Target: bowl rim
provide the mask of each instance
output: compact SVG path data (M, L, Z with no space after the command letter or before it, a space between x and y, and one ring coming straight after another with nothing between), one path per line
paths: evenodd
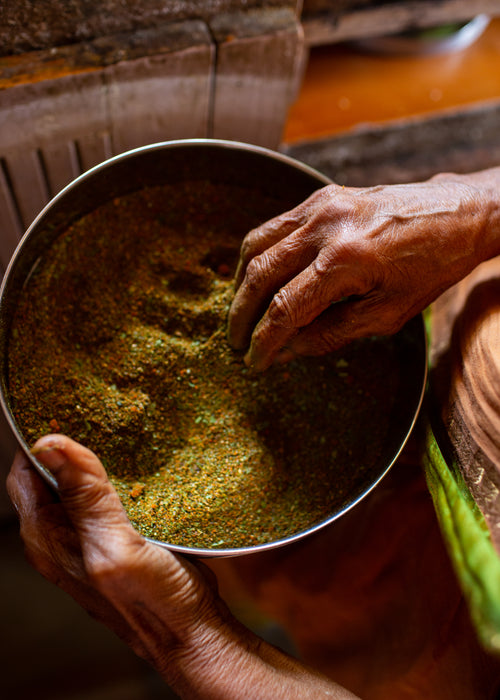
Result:
M318 182L318 186L331 184L332 180L312 167L285 154L263 147L242 142L207 138L191 138L166 141L149 144L122 152L97 164L75 178L50 199L31 223L17 245L7 267L0 286L0 336L7 337L5 315L5 298L9 291L12 275L27 242L56 204L84 182L94 177L98 173L111 168L118 163L138 157L145 153L190 147L212 147L254 153L280 162L302 172ZM302 540L330 525L355 507L378 485L391 469L406 444L415 425L423 402L428 372L428 358L425 328L422 314L417 314L413 321L417 323L422 346L420 391L414 400L415 409L399 447L385 466L362 492L333 514L310 527L282 538L261 544L236 547L220 548L192 547L173 544L144 536L147 541L181 555L205 558L228 557L244 555L267 551ZM57 491L57 482L54 477L31 452L13 417L8 400L8 391L4 370L6 361L3 357L4 365L0 371L0 407L18 444L30 462L50 487ZM29 279L29 275L23 279L25 284Z

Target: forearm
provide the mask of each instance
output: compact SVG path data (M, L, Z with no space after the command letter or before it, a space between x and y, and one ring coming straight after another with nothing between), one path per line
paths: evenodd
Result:
M358 697L260 639L234 621L228 626L206 629L203 642L198 637L190 649L189 645L176 654L175 663L164 669L163 675L167 681L181 697L191 700L246 700L250 697L254 700L320 700L324 698L331 700L354 700Z

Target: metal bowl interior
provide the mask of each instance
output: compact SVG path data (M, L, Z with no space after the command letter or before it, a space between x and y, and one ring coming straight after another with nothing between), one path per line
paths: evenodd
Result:
M58 194L42 211L27 231L15 252L4 277L0 293L0 402L7 420L21 448L45 480L53 487L58 487L53 478L30 452L14 417L9 397L8 376L8 358L10 326L20 292L43 253L71 223L110 199L149 186L175 183L205 178L217 183L230 183L271 194L291 208L305 199L315 190L330 182L324 175L286 156L251 145L216 140L194 139L153 144L120 155L102 163L79 177ZM394 337L401 378L390 421L391 427L377 465L363 484L354 491L346 505L315 526L274 542L254 546L222 549L200 549L161 542L156 543L179 553L200 556L231 556L266 550L298 540L333 522L358 503L378 484L394 463L404 446L414 426L422 401L427 376L427 354L424 324L421 316L416 316Z

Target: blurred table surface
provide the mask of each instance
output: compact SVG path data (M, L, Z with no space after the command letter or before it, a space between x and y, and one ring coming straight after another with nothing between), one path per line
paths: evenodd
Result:
M388 55L364 52L351 45L331 45L311 49L302 84L297 97L290 110L284 133L284 142L289 144L337 134L367 123L385 123L395 120L423 116L441 111L458 110L480 103L497 100L500 96L500 18L492 20L477 40L465 49L432 55Z

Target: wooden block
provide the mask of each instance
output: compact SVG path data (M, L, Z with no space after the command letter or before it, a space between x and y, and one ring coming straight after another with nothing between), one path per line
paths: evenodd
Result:
M264 9L218 16L211 21L210 25L217 44L217 58L215 79L212 135L216 138L244 141L271 148L278 148L291 99L295 96L302 70L304 56L302 31L294 12L288 9Z
M51 197L58 193L61 189L78 176L82 171L81 156L77 144L73 139L61 142L47 143L40 152L40 156L43 160L45 173L50 196Z
M207 136L214 55L214 47L206 25L199 21L172 24L149 31L99 39L91 44L67 47L50 54L42 52L32 64L33 82L27 80L26 69L31 62L20 61L21 73L12 72L13 86L0 90L0 158L3 164L2 197L5 203L0 220L0 261L6 263L22 230L26 229L48 200L79 174L117 153L155 141L186 137Z
M38 3L31 0L11 0L0 4L0 56L43 48L48 48L90 40L100 36L107 36L121 32L135 33L146 28L155 28L161 23L165 24L193 19L208 19L218 14L255 7L289 6L296 8L302 0L202 0L188 0L166 2L161 0L103 0L97 2L90 0L44 0Z
M20 236L19 224L24 231L51 197L79 173L84 166L88 167L108 155L103 148L88 158L86 141L95 142L103 139L95 135L109 130L104 83L98 71L68 75L59 79L19 85L0 92L0 156L9 179L4 184L4 196L10 199L12 208L19 213L20 223L2 216L2 229L0 233L0 258L5 262L13 251L13 241ZM80 138L84 145L81 149L75 144Z
M6 268L13 252L23 232L23 226L12 191L9 177L4 162L0 170L0 274L2 275Z
M44 206L49 199L49 195L43 169L36 149L28 149L18 153L16 158L11 160L9 164L9 174L13 192L24 228L26 229Z
M147 56L131 61L120 62L105 69L103 74L106 85L113 151L117 153L153 142L181 138L203 137L207 135L209 117L211 84L215 52L211 37L205 24L197 21L170 25L171 42L172 50L153 56Z

